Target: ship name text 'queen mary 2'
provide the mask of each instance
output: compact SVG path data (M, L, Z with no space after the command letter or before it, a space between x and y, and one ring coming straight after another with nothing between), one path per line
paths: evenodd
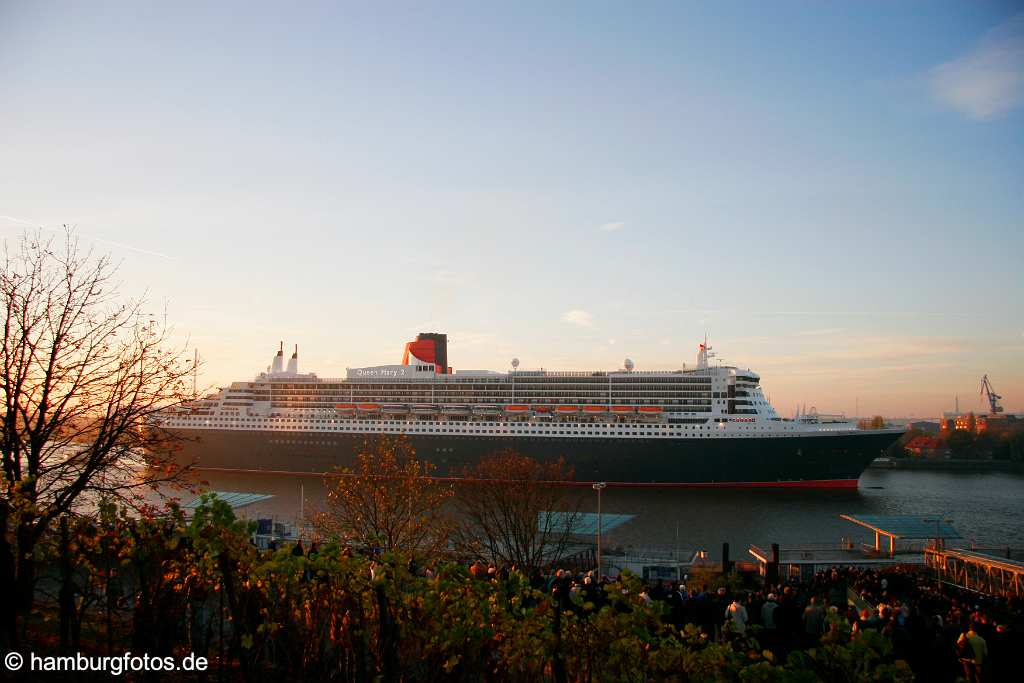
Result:
M332 379L299 373L297 348L285 368L282 347L265 373L161 414L158 426L182 437L178 459L197 468L281 472L327 472L338 466L352 467L368 436L401 435L410 440L420 458L436 465L435 476L456 476L488 454L508 448L542 461L563 458L580 484L602 481L612 486L853 487L866 466L899 436L901 429L865 430L846 420L810 414L791 420L779 417L762 392L759 375L749 370L710 363L711 349L701 343L694 369L637 372L629 360L620 371L570 371L520 370L515 359L509 372L453 370L448 364L446 334L423 333L406 345L401 364L348 369L345 378Z

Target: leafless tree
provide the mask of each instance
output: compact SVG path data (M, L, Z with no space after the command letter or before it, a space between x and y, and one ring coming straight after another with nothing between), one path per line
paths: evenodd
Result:
M415 554L433 555L447 547L450 523L445 504L452 494L451 485L431 477L434 465L417 459L412 445L403 437L393 438L382 435L363 444L356 469L341 468L327 475L327 497L325 509L312 515L313 526L321 533L363 546Z
M117 269L109 257L81 249L73 230L67 229L62 238L47 238L39 231L25 233L17 244L4 244L0 289L4 320L2 359L3 429L0 444L2 475L0 482L0 580L8 597L0 601L0 646L14 647L18 638L18 623L31 609L37 564L33 554L42 535L55 519L74 510L77 504L105 496L137 499L144 489L183 475L173 461L172 436L152 423L157 412L188 399L187 381L192 370L182 349L171 350L167 327L144 312L145 300L121 298L114 279Z
M567 493L567 486L572 480L572 471L561 461L542 463L509 449L487 456L474 466L462 472L463 480L456 485L455 507L458 523L454 538L458 549L464 553L530 570L554 564L564 557L571 542L579 514L579 502L573 503Z

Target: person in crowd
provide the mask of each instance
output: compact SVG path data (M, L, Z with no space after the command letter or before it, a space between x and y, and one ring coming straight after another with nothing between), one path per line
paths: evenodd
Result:
M824 630L825 620L825 613L822 607L818 603L818 597L812 596L802 615L802 621L804 632L805 645L812 648L818 641Z
M782 591L782 596L778 606L774 611L773 615L777 632L777 647L781 657L786 657L792 648L797 645L799 633L801 629L801 615L802 611L799 605L796 593L792 586L785 586Z
M774 652L779 648L779 640L778 633L774 616L778 605L776 593L770 592L766 597L765 601L760 610L760 621L763 628L764 629L761 636L762 642L765 648Z
M774 613L779 604L776 601L776 595L773 593L768 593L766 601L761 608L761 622L766 631L774 631L776 627L774 619Z
M700 592L695 600L695 621L704 633L710 636L714 636L714 625L715 619L713 614L714 606L712 597L708 590L707 584L703 584Z
M726 588L720 586L717 590L712 601L712 615L714 628L713 632L716 640L721 638L722 629L725 622L725 617L726 611L731 602Z
M969 683L981 683L983 669L988 653L986 641L978 633L979 624L973 621L969 628L958 638L957 645L959 659L963 667L964 676Z
M731 623L733 632L740 636L744 635L746 631L746 627L749 617L742 597L736 596L726 609L724 615L726 621Z
M677 629L681 629L685 624L685 605L687 601L686 589L684 584L680 583L670 589L666 598L666 603L669 608L668 620Z
M755 593L747 593L746 605L749 616L748 625L762 625L761 616L762 607L765 602L765 596L763 591L759 591Z
M310 546L306 554L306 559L310 562L316 559L319 553L318 545L316 541L313 541ZM304 581L310 581L313 577L313 570L308 564L304 570ZM295 555L297 556L301 556L301 551Z

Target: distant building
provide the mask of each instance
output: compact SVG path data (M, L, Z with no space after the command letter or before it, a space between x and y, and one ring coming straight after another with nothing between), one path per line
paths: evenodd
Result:
M952 413L945 413L940 420L940 433L947 436L954 431L967 431L973 433L977 433L978 419L972 411L966 414Z
M986 433L998 434L1011 428L1019 422L1013 415L1002 414L990 415L976 415L972 412L965 414L945 414L940 421L940 433L945 436L955 430L966 431L978 435Z
M912 421L907 423L907 428L918 430L928 435L937 435L940 431L940 423L933 421Z
M942 439L936 437L923 435L912 438L905 446L905 449L914 456L924 458L941 458L948 457L951 452Z

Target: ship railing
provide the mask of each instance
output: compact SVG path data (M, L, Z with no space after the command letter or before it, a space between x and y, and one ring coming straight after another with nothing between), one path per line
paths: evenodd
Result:
M633 560L645 559L674 561L679 562L691 562L698 552L694 547L687 545L671 545L646 544L642 545L620 545L603 548L603 554Z
M790 557L796 556L802 559L813 559L815 554L840 552L849 552L857 549L856 544L847 539L843 539L838 542L806 543L779 546L780 555L785 554ZM750 551L757 556L767 559L771 559L771 551L754 544L750 544Z
M861 552L872 557L883 557L907 555L922 555L931 542L924 540L902 540L898 539L891 554L888 545L883 544L880 549L876 549L874 545L870 543L861 543L860 548Z
M972 552L980 553L1012 560L1024 560L1024 548L1014 548L1008 545L988 547L977 546L972 542L968 548L962 548L964 550L969 550ZM949 548L953 551L961 548Z
M838 542L806 543L779 546L780 555L790 559L809 560L819 559L820 556L831 556L837 553L860 555L881 558L891 556L887 546L877 551L872 544L856 542L852 539L844 538ZM894 555L904 556L909 555L921 555L927 542L903 542L896 546ZM772 551L752 543L749 547L751 554L770 561Z

